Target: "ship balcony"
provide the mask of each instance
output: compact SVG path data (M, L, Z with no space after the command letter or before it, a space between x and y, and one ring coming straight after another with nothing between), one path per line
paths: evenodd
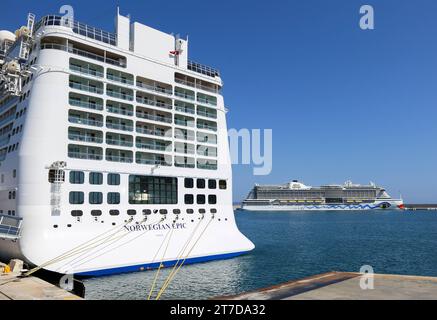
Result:
M72 106L76 107L89 109L93 110L102 111L103 109L103 100L101 99L89 96L82 95L74 93L70 93L69 96L69 104Z
M113 149L106 149L106 161L114 162L127 163L133 163L134 161L133 155L132 151L121 150Z
M68 147L68 155L69 157L74 159L89 160L102 160L103 158L103 153L102 148L92 147L88 146L70 145Z
M103 116L102 116L98 114L93 114L85 112L82 112L71 110L69 112L69 122L71 123L83 125L99 127L103 127Z
M203 104L204 104L208 105L217 107L217 99L218 98L207 95L199 93L198 93L197 97L197 101Z
M133 137L131 136L118 134L116 133L108 132L106 135L106 143L109 145L115 146L128 147L129 148L133 146Z
M22 222L22 218L15 217L3 215L0 215L0 238L14 240L16 240L20 238L21 228Z
M153 139L149 139L140 137L137 137L136 142L136 147L139 149L153 150L167 152L171 152L171 147L172 143L168 141L161 141Z
M134 76L131 74L126 73L118 71L112 69L108 69L107 72L107 79L112 81L117 82L121 84L132 86L134 85Z
M177 97L192 101L195 101L195 92L190 90L185 89L177 87L175 87L175 91L174 93Z
M106 160L112 162L129 163L133 163L133 154L131 151L112 149L106 149Z
M204 133L200 132L198 132L197 135L197 141L200 143L215 144L216 146L217 142L217 135Z
M189 157L175 156L175 166L179 168L185 168L194 169L195 167L195 163L196 163L194 158Z
M133 123L132 121L118 118L111 117L107 117L106 122L106 127L110 129L132 132L133 130Z
M217 157L217 148L213 147L199 146L197 148L197 155L207 157Z
M120 115L127 116L133 116L133 106L128 104L125 104L118 102L107 100L106 104L106 108L107 112Z
M175 109L176 111L188 114L190 114L194 115L195 113L195 108L194 104L192 104L176 100L175 99L174 105L175 103Z
M218 165L217 161L213 160L199 159L197 161L197 167L198 169L211 170L216 170L218 169Z
M3 119L0 119L0 126L2 126L12 121L16 118L16 116L15 111L14 113L4 117Z
M69 140L79 142L90 143L94 143L99 144L103 143L103 136L102 132L98 131L70 127L68 131Z
M74 76L70 76L69 84L70 88L78 90L92 93L97 94L103 94L103 84L99 82L82 78Z
M108 96L115 98L124 100L129 101L133 101L133 90L123 88L108 84L106 88L106 92Z
M161 122L171 124L172 122L172 117L171 113L164 113L150 109L145 108L141 107L137 107L136 114L138 118L146 119L158 122Z
M153 125L149 123L137 122L136 127L136 132L142 134L160 137L167 138L171 139L172 135L172 128L168 127Z
M142 152L137 152L136 155L136 163L139 164L151 165L168 166L172 166L172 157L170 156L165 156L161 154L148 153Z
M137 102L143 104L155 107L171 110L173 109L172 100L170 99L165 98L161 98L148 94L141 92L137 92Z
M198 106L197 109L197 115L200 116L213 119L217 119L217 111L213 109L208 108L206 107Z
M187 141L194 141L195 139L195 135L194 131L184 129L176 128L174 137L177 139Z
M217 124L214 122L206 121L198 119L197 124L197 128L200 129L212 131L217 132Z
M178 142L175 142L174 148L174 152L184 154L190 155L194 155L195 153L195 146L191 144Z
M137 77L137 81L136 83L139 88L145 89L152 92L165 95L168 96L172 96L173 94L173 89L171 85L159 82L145 78L141 77Z
M0 138L0 148L4 147L4 146L8 145L11 139L10 135L7 135L7 136Z
M188 76L179 73L175 73L175 82L179 84L198 89L212 93L216 94L220 94L221 89L219 85L205 81Z
M195 119L193 118L180 115L175 115L174 119L174 123L177 125L186 127L190 127L194 128L195 126Z
M99 78L103 78L104 76L104 70L101 66L89 63L79 60L71 58L70 61L70 70L76 73L78 73L82 75L95 77Z

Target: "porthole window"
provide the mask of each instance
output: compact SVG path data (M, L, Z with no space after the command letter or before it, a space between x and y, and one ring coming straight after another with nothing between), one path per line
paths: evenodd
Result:
M177 215L181 214L181 210L177 209L175 209L174 208L173 213Z
M83 184L84 182L84 173L79 171L71 171L70 174L70 183L73 184Z
M217 213L217 209L212 209L209 211L213 214L216 214Z
M190 189L194 188L194 180L190 178L186 178L185 181L185 188Z
M112 193L108 193L107 198L107 203L110 204L120 204L120 193L110 192Z
M128 210L127 213L129 216L135 216L137 214L136 210Z
M102 211L100 210L93 210L92 209L91 214L93 217L98 217L102 216Z
M143 212L144 215L151 215L152 213L153 212L149 209L144 209Z
M70 204L84 204L84 193L82 192L70 192L69 196L69 200Z
M199 213L202 214L206 214L206 210L204 209L199 209Z
M103 193L99 192L90 192L89 195L89 203L92 204L102 204L103 202Z
M168 214L168 210L162 209L159 211L161 215L167 215Z
M185 195L185 204L190 205L190 204L194 204L194 196L192 195Z
M215 180L208 180L208 188L211 189L217 189L217 181Z
M100 173L91 172L89 175L89 183L92 185L102 185L103 183L103 175L104 174Z
M83 211L77 210L75 210L71 212L71 215L74 217L82 217L83 215Z
M194 214L194 210L192 209L188 209L186 210L187 214Z
M197 179L197 188L200 189L205 189L205 187L206 183L204 179Z
M204 195L197 195L197 204L204 205L202 204L206 204L206 196Z
M220 190L226 190L227 188L227 181L225 180L220 180L219 182L219 186Z
M108 174L107 179L108 186L109 185L114 185L112 186L120 185L120 175L118 174Z
M110 212L109 212L111 216L118 216L120 214L119 210L110 210Z
M208 203L212 205L218 204L217 203L217 196L215 195L209 195L208 198Z

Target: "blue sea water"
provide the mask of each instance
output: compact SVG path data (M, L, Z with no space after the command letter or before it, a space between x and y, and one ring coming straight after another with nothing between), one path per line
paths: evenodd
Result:
M162 299L205 299L225 295L231 295L317 274L332 271L343 271L358 272L363 265L371 265L376 273L432 276L437 276L437 212L415 211L363 211L359 212L345 212L259 213L237 212L236 217L240 230L255 243L256 249L249 254L232 259L187 266L183 267L165 293ZM156 271L144 272L89 279L85 280L87 299L147 299ZM170 270L163 270L157 288L161 285Z

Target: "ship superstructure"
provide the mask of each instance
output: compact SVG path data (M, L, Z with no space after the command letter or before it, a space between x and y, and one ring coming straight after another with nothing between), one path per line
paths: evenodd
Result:
M233 257L251 251L255 246L237 229L232 208L232 175L227 137L226 110L221 92L223 84L218 70L188 60L188 40L156 30L117 13L115 34L79 22L52 15L44 17L37 22L34 15L29 15L27 25L14 34L6 31L0 32L0 201L0 257L5 258L21 258L33 266L41 266L50 271L88 275L99 275L152 268L160 264L171 265L181 258L188 263Z
M384 188L376 186L373 182L368 185L353 184L350 180L343 185L328 185L317 187L308 186L296 180L283 185L256 185L251 191L247 199L243 202L242 209L250 211L296 211L307 210L311 211L318 210L362 210L385 209L402 209L404 208L402 199L394 199L388 194Z

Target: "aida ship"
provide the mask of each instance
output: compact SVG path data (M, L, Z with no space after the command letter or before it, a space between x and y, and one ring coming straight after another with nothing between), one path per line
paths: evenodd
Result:
M226 110L222 93L222 81L219 70L188 60L189 41L173 34L167 34L137 22L117 12L115 34L64 17L49 15L38 20L30 13L26 25L14 32L0 31L0 261L21 257L28 265L59 273L94 276L151 269L161 265L171 266L182 260L186 264L234 257L251 251L255 246L237 229L232 206L232 176L227 135Z
M242 205L242 210L253 211L308 211L357 210L396 209L394 210L404 209L403 199L394 199L388 194L384 188L376 186L373 182L368 185L353 184L350 180L343 185L327 185L319 187L314 187L308 186L296 180L283 185L256 185L251 191L249 195Z

